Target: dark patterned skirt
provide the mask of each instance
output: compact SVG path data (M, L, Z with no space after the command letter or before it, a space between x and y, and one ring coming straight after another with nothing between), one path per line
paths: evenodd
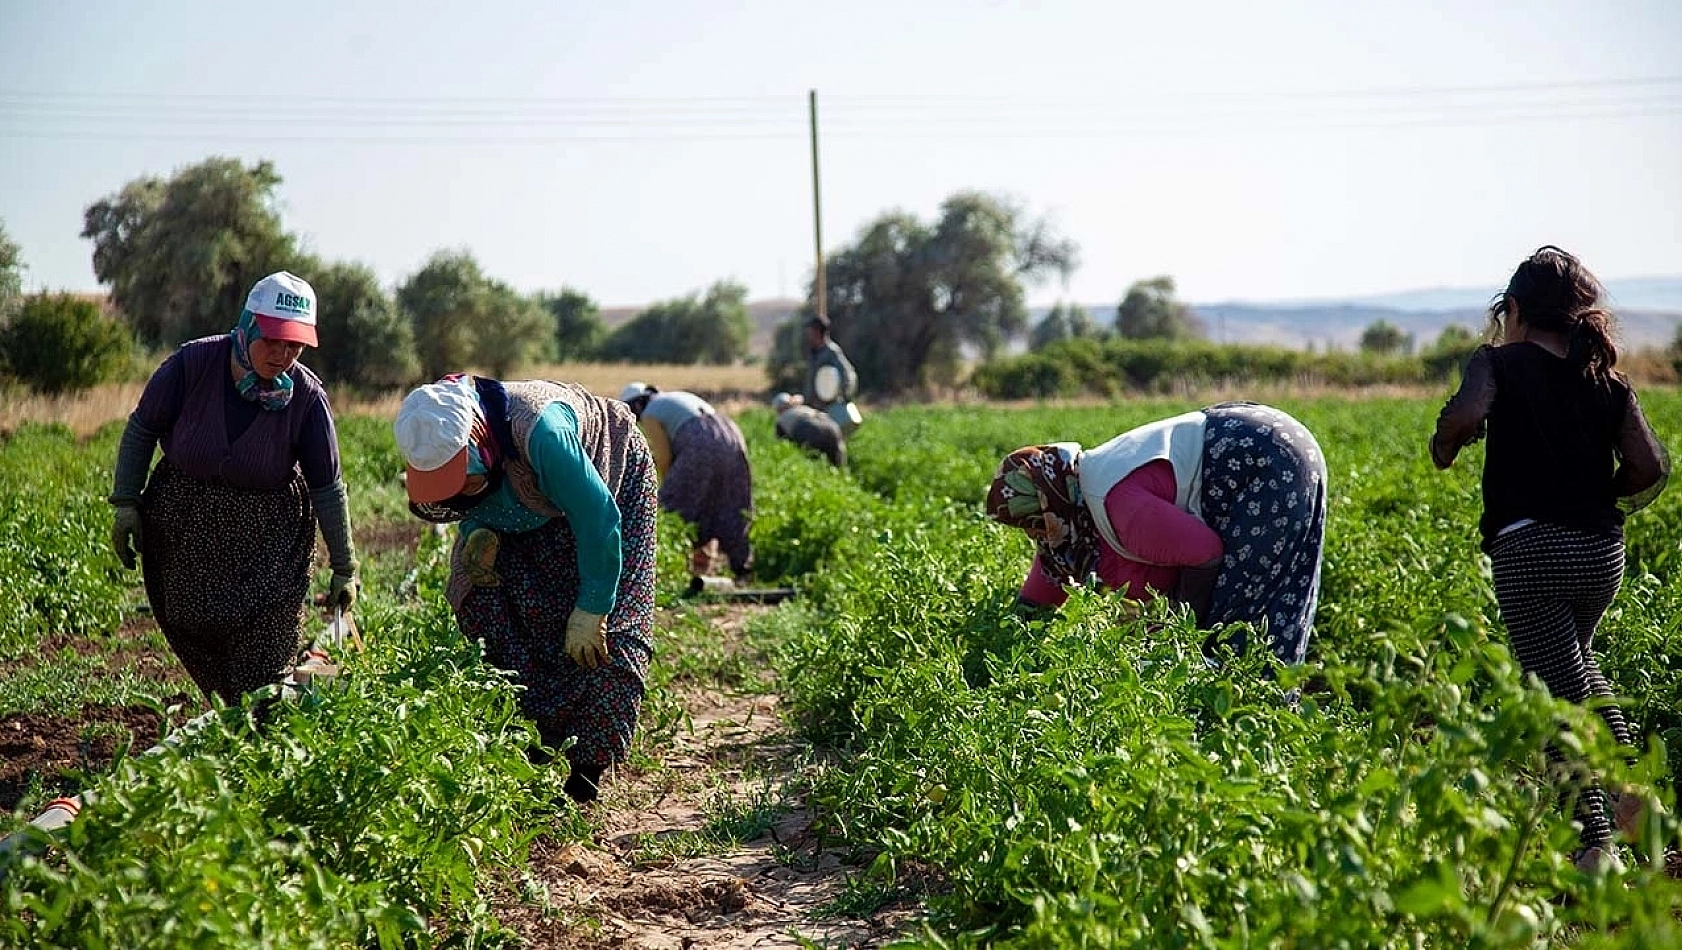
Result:
M301 474L281 488L266 491L241 489L197 480L163 459L154 470L142 498L142 572L153 615L178 658L200 689L235 705L244 694L279 680L299 652L314 550L315 518Z
M1247 622L1264 631L1273 654L1287 664L1301 663L1306 652L1319 593L1326 514L1326 472L1323 455L1312 434L1288 414L1265 405L1228 402L1208 409L1202 474L1201 517L1221 537L1225 552L1211 603L1210 620L1214 623ZM1243 651L1242 635L1233 644Z
M593 671L576 664L565 651L565 628L578 596L577 540L566 518L556 518L529 532L501 534L495 566L500 586L472 588L457 610L458 624L469 639L483 639L489 664L514 673L524 689L520 698L521 710L535 722L550 745L572 736L578 742L566 753L573 765L602 769L626 757L644 697L644 682L653 651L652 639L657 512L653 465L645 451L626 472L615 500L620 510L623 563L615 607L605 622L610 663Z
M735 422L721 415L696 417L680 427L672 440L672 462L659 490L660 506L696 526L699 544L716 538L723 553L729 558L732 571L741 575L752 567L752 552L749 536L753 505L751 472L744 439Z

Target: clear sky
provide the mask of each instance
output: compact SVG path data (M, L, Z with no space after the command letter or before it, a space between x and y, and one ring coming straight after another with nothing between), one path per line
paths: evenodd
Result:
M1535 246L1554 242L1575 251L1604 278L1682 273L1682 3L1675 0L1479 0L1424 2L990 2L975 0L477 2L169 0L0 0L0 222L23 249L29 289L94 289L89 243L78 237L84 207L142 174L164 175L214 154L275 161L285 226L323 257L363 261L394 286L439 248L467 247L488 273L526 291L572 285L607 305L643 304L736 278L757 298L802 292L814 259L806 91L818 91L825 246L834 251L874 217L895 208L930 218L946 195L971 188L1007 194L1080 245L1082 265L1067 285L1032 289L1033 300L1116 301L1132 280L1167 272L1190 301L1344 296L1433 286L1496 285Z

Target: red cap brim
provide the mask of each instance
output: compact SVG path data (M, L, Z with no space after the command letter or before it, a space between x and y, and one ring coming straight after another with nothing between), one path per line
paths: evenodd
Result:
M312 348L319 346L315 325L271 316L256 315L256 321L262 338L271 340L301 343Z
M467 479L468 450L464 448L436 470L426 471L408 465L405 480L409 500L419 503L432 503L442 501L460 493Z

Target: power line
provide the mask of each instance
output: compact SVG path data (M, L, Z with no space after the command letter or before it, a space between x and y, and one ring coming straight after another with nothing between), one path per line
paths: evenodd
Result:
M230 94L71 93L33 94L0 91L0 137L32 140L275 142L272 131L253 132L256 114L268 128L284 122L288 142L388 145L510 145L558 143L788 141L803 133L798 101L781 97L576 98L363 98L339 96L241 96ZM1188 135L1293 133L1662 118L1682 113L1682 77L1646 77L1575 82L1285 93L1245 92L1191 97L1200 107L1186 108L1175 99L1100 99L1067 97L1053 101L1004 96L935 96L837 97L824 134L854 141L1110 138L1159 138Z
M374 106L429 105L550 105L607 107L672 106L750 107L799 105L798 97L780 95L640 97L549 96L360 96L280 93L146 93L115 91L41 91L0 89L0 99L158 101L262 103L266 106L288 102L365 104ZM1512 92L1668 86L1682 85L1682 75L1450 86L1372 87L1336 90L1245 90L1172 92L1142 90L1140 94L1158 98L1325 98L1495 94ZM1079 100L1082 96L1024 96L1020 95L895 93L825 96L843 104L878 104L895 101L941 103L965 102L992 103L1034 101L1052 103Z

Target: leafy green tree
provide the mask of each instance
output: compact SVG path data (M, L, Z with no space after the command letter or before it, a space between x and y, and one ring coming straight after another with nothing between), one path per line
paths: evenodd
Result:
M508 378L519 367L552 359L554 354L553 320L548 312L534 299L521 295L511 287L498 281L487 281L478 297L472 349L475 364L486 368L493 377Z
M1165 275L1133 283L1117 307L1115 324L1118 335L1127 339L1155 339L1178 340L1201 339L1205 337L1205 328L1192 310L1178 299L1175 282L1172 277Z
M51 395L88 389L116 376L127 365L134 345L127 328L104 312L96 302L67 293L31 295L25 299L12 320L0 329L0 354L9 372L36 390Z
M1432 346L1432 351L1441 352L1448 351L1469 350L1477 345L1477 336L1474 330L1462 324L1449 324L1441 331Z
M1381 319L1367 326L1361 334L1359 346L1362 351L1382 355L1392 355L1411 352L1413 339L1397 326L1386 320Z
M1027 327L1023 287L1055 274L1066 277L1076 265L1076 245L1055 235L1045 221L1028 221L1020 207L1000 197L967 190L948 197L932 225L904 213L890 213L865 226L854 244L829 257L826 264L828 311L834 336L858 371L863 388L894 393L922 385L950 383L957 378L966 345L988 357ZM810 306L795 318L803 322L811 312Z
M341 262L309 269L309 279L317 295L319 348L306 354L306 363L326 380L377 390L397 388L416 380L419 370L411 324L404 317L392 297L381 288L374 272L365 265Z
M609 361L723 365L746 358L753 326L746 305L747 288L739 283L723 281L714 284L702 295L693 295L658 303L613 330L600 347L600 356Z
M1445 380L1462 368L1470 355L1481 342L1474 330L1462 324L1449 324L1443 328L1434 342L1420 357L1428 377L1434 380ZM1407 343L1411 348L1411 339Z
M445 374L464 370L476 353L476 322L482 314L482 300L487 282L477 262L468 251L458 250L436 252L423 267L398 288L397 301L411 321L417 354L424 378L435 379Z
M0 221L0 323L3 323L12 310L22 299L22 274L25 269L20 246L10 238L5 230L3 221Z
M807 359L805 324L810 318L810 310L796 311L796 313L775 327L766 366L770 386L773 391L800 392L805 383L808 366Z
M1102 332L1086 308L1078 304L1066 304L1060 301L1051 310L1030 332L1029 351L1038 352L1053 343L1067 339L1097 338Z
M235 159L218 157L181 169L167 180L151 176L137 179L85 209L82 237L92 240L95 277L111 287L112 300L130 322L137 336L148 345L169 345L231 328L237 318L251 285L265 275L292 265L296 243L282 228L273 193L282 180L269 161L247 166Z
M583 292L563 287L557 294L542 293L537 296L538 303L546 309L554 320L557 358L563 361L580 361L592 358L607 332L596 302Z

